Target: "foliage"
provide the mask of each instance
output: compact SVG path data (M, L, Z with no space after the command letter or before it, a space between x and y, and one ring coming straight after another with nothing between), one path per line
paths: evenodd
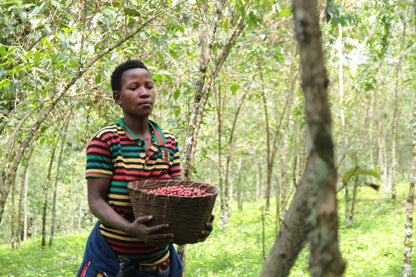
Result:
M348 183L353 177L366 176L372 176L378 179L380 178L379 174L375 171L370 169L365 169L358 166L350 169L345 172L345 173L342 177L343 184L344 183Z

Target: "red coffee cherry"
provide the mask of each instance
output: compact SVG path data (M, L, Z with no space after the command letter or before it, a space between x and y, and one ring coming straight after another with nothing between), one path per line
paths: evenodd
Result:
M182 185L180 186L173 186L169 187L169 186L154 188L156 189L147 189L143 190L145 191L158 194L169 195L181 196L190 197L194 197L205 196L211 194L206 192L206 189L202 189L190 187L185 187Z

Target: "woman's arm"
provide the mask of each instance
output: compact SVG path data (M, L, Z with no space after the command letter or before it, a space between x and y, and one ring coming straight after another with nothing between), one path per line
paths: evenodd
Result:
M138 238L147 244L154 246L164 246L168 243L171 243L174 235L171 233L161 233L159 232L168 227L167 224L156 225L151 227L146 226L145 223L153 219L151 215L136 218L132 223L125 219L112 209L110 205L106 201L109 192L111 181L110 179L100 178L87 178L88 190L88 201L91 213L107 225L125 232L130 235Z

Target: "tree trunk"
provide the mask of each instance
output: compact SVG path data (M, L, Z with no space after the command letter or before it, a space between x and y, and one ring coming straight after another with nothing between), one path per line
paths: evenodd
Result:
M270 124L269 115L267 107L267 101L266 96L264 90L264 82L261 71L261 67L259 67L258 70L260 73L260 80L262 100L264 110L265 120L266 145L266 188L265 195L266 201L265 210L269 212L270 206L271 183L271 182L273 163L271 159L271 143Z
M186 180L192 180L193 160L193 153L195 153L198 130L197 120L201 110L200 108L203 97L203 92L209 61L210 63L212 49L214 42L218 25L222 15L222 10L225 4L226 0L218 0L208 37L208 39L205 35L207 27L208 6L208 2L205 2L204 9L203 30L200 37L201 51L199 70L199 74L196 83L196 89L193 103L189 119L189 121L186 133L186 139L184 147L184 156L182 164L183 172L183 178ZM186 245L178 246L178 253L185 269L186 263Z
M344 193L345 215L346 227L347 229L351 228L353 223L352 221L353 219L351 213L350 206L351 200L349 188L348 183L346 183L342 185L344 185L345 195Z
M224 224L228 224L229 219L231 218L231 214L233 198L233 183L230 179L231 163L232 158L232 154L234 151L234 135L236 130L237 124L241 109L245 101L246 96L249 90L245 90L241 98L238 106L234 116L229 138L227 143L226 154L225 176L224 181L225 189L224 196L226 200L225 204L225 208L224 212L223 221Z
M28 180L27 173L29 165L29 162L31 158L33 151L35 147L35 144L32 144L32 145L29 152L27 156L27 160L23 171L21 186L19 190L18 216L18 222L16 236L16 243L17 243L16 247L18 248L20 247L20 243L18 243L26 237L23 234L26 232L24 231L27 219L25 215L26 211L26 210L23 205L27 196L27 184Z
M414 191L416 180L416 102L414 102L413 115L413 123L412 125L413 129L412 142L412 160L410 172L409 183L409 190L408 195L406 201L406 212L405 233L404 246L403 269L403 277L412 277L412 260L413 238L412 240L413 232L413 224L414 202ZM416 0L415 0L414 4L415 20L416 18ZM416 26L416 20L415 22L415 28Z
M256 200L260 200L262 197L262 188L263 188L262 184L263 176L262 163L257 163L256 177L255 184L256 187L255 192L255 198ZM259 156L257 150L255 153L255 160L259 160Z
M327 0L318 0L318 8L319 22L319 26L324 26L326 18L326 12Z
M400 76L401 64L404 53L404 48L406 44L406 27L407 25L405 20L402 21L403 27L401 42L401 47L399 59L396 65L396 73L395 71L396 76L394 92L394 110L393 119L392 126L393 124L392 133L391 159L391 195L393 204L396 204L396 151L397 129L397 123L399 119L399 110L400 98L398 90L399 88L399 80Z
M15 206L16 208L15 201L16 190L14 185L11 189L11 196L10 215L10 224L11 240L11 244L13 249L16 248L16 220L16 211Z
M192 162L196 149L196 143L205 109L205 107L212 90L215 89L215 82L222 66L228 57L232 48L246 26L244 14L237 19L236 17L230 20L233 21L237 21L236 25L230 33L216 61L213 69L210 74L206 91L202 97L196 122L193 137L194 137L194 141L190 158ZM225 175L222 164L222 153L223 149L221 140L222 136L222 126L221 95L220 90L217 96L217 101L220 105L217 111L217 116L219 123L218 135L219 147L218 151L219 167L219 178L220 200L221 225L227 225L231 213L232 189L232 184L229 180L229 154L226 155L226 160ZM232 129L231 140L235 129L235 125ZM246 6L246 10L250 6L251 2ZM227 148L231 147L230 141ZM243 100L247 93L246 90ZM227 154L231 151L227 150Z
M275 232L277 233L279 229L279 227L281 223L282 214L280 208L281 210L281 204L280 206L281 200L281 184L278 179L277 177L276 179L276 206L275 219L276 217Z
M295 30L299 42L302 73L302 86L305 97L305 109L310 138L312 143L309 157L303 177L281 226L280 230L269 256L266 260L261 276L287 276L300 251L304 246L308 236L311 247L310 270L312 276L342 276L345 269L345 265L338 248L338 235L337 204L335 191L336 175L336 168L334 163L333 146L331 135L331 119L327 92L328 80L324 63L318 19L316 13L316 1L293 0L293 11Z
M416 103L415 101L413 112L413 125L412 148L412 160L410 174L409 183L409 190L406 201L406 214L405 231L404 246L403 269L403 277L412 277L412 260L413 238L412 240L413 232L413 224L414 202L414 191L416 180ZM416 10L416 4L415 6L415 12Z
M52 207L51 231L50 235L49 244L49 248L51 248L55 232L56 226L56 209L57 187L59 178L60 168L62 161L62 160L66 138L66 134L68 127L72 110L71 108L68 115L67 113L65 125L62 131L63 132L59 157L56 171L56 175L55 179L53 192Z
M48 197L49 189L51 181L51 173L55 156L55 151L57 147L59 141L60 135L58 134L54 145L51 154L46 180L44 181L43 188L43 199L42 220L42 227L41 231L42 241L41 245L44 247L46 246L46 225L47 217L48 201Z
M202 96L202 99L200 100L199 109L198 113L196 117L196 121L193 135L195 139L194 140L190 156L190 163L193 167L193 159L195 155L196 147L200 129L202 121L205 111L205 107L207 103L215 82L222 66L228 57L233 46L234 46L237 39L240 36L246 25L244 15L240 15L240 19L236 20L236 16L229 21L238 21L235 27L229 35L219 55L215 60L216 61L214 67L211 72L209 78L206 91ZM246 11L251 4L251 0L250 3L245 7Z
M344 92L343 71L343 65L344 61L343 50L343 32L341 24L338 24L338 29L339 33L338 40L338 46L339 68L338 75L339 85L339 89L340 109L341 127L342 139L342 143L346 149L347 147L348 149L348 143L346 133L344 110Z
M241 176L243 176L243 174L242 169L244 168L243 161L240 157L240 159L238 171L238 173L236 177L237 179L236 184L237 182L237 206L239 211L243 211L244 192L243 191L243 182Z
M353 190L351 204L351 209L349 213L350 218L349 223L351 228L353 223L354 218L355 208L357 198L358 188L359 185L356 180L355 181L354 179L353 186ZM353 178L355 179L355 177Z
M294 89L289 89L289 94L286 100L284 108L278 121L273 136L272 135L270 129L270 123L269 114L267 106L267 100L264 87L265 81L262 72L261 63L259 62L258 70L260 77L261 94L263 107L265 116L266 146L266 177L266 189L265 194L266 202L265 207L266 213L270 208L271 187L273 172L273 168L278 148L277 146L278 138L280 134L282 123L285 118L287 109L291 105L292 97ZM294 81L294 79L291 80Z
M27 177L25 183L24 200L24 204L23 211L24 209L23 218L23 236L22 241L26 241L27 240L28 232L28 222L27 209L27 205L28 187L28 182Z
M289 166L287 157L289 144L289 129L291 117L291 111L293 98L295 87L298 77L298 73L295 67L295 62L296 46L293 42L291 57L290 74L290 84L287 99L287 108L286 113L281 116L285 116L285 124L283 130L283 142L281 167L281 176L280 185L281 191L280 202L277 202L277 205L281 205L280 211L281 215L278 218L282 217L283 218L285 214L287 209L288 195L290 195L289 191L293 188L289 185L289 182L287 176ZM295 172L292 173L295 174Z
M195 130L198 131L197 126L197 119L201 111L200 107L203 96L203 92L209 63L211 59L211 55L217 29L220 19L222 16L222 10L225 4L226 0L218 0L208 37L205 36L208 12L208 2L205 2L204 10L203 29L200 37L201 53L198 78L196 82L196 89L193 103L189 119L186 135L186 139L184 149L184 158L182 163L184 179L189 180L192 178L193 157L192 158L193 149L196 145L197 136L195 138Z
M223 161L222 152L223 152L222 145L223 130L222 109L223 109L222 102L222 96L220 90L214 90L215 92L217 110L217 133L218 147L217 151L218 167L218 179L219 179L218 183L220 194L220 227L227 225L228 220L226 218L226 203L228 195L226 192L223 175L223 168L222 159Z

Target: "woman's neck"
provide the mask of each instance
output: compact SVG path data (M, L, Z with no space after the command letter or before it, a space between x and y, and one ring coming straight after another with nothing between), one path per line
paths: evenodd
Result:
M142 120L132 120L132 119L128 117L124 117L124 123L130 130L135 135L139 138L143 139L149 135L150 133L151 135L148 117Z

